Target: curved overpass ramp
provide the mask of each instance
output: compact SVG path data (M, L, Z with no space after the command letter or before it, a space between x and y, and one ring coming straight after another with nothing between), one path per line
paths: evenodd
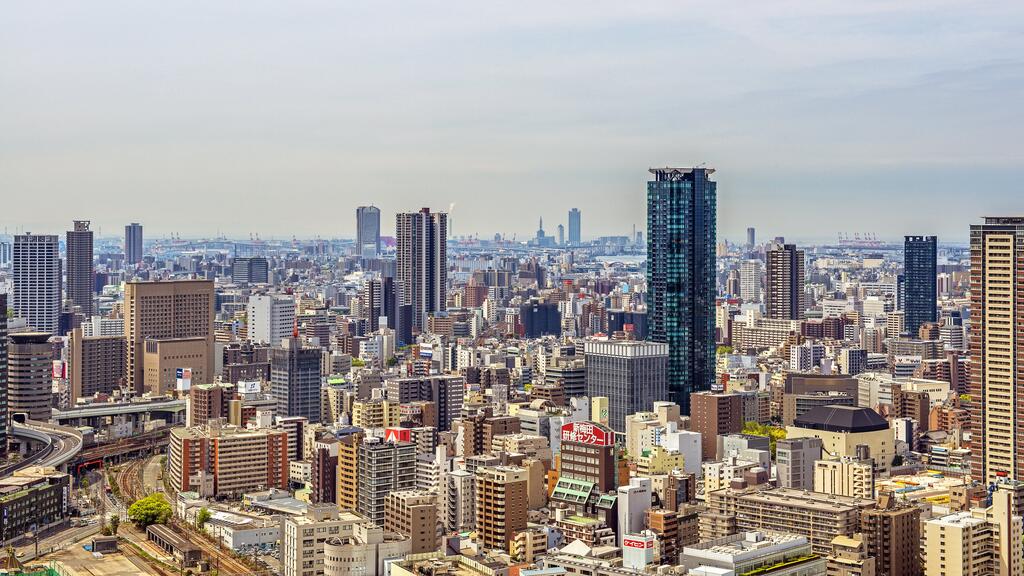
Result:
M12 435L42 443L45 447L26 457L21 461L1 469L0 474L8 474L20 469L35 465L43 466L58 467L62 466L70 461L82 450L83 440L81 433L75 429L52 424L29 420L23 424L13 421L11 431Z

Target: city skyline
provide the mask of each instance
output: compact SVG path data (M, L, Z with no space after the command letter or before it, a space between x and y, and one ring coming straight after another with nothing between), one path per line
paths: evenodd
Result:
M844 214L864 231L895 240L910 232L965 242L969 224L986 215L1013 213L1012 193L1024 170L1013 143L1023 121L1006 106L1024 88L1017 59L1024 39L1014 28L1024 8L1009 3L971 6L914 1L895 6L830 2L748 7L741 13L713 3L683 12L671 5L600 3L582 11L566 6L473 8L456 2L442 11L413 3L396 19L391 7L253 4L242 13L228 5L167 6L155 3L83 8L72 2L14 6L5 15L10 25L0 44L0 74L9 88L0 96L2 119L0 188L10 192L5 222L43 233L61 233L65 222L88 217L105 230L142 218L151 234L298 236L355 235L349 216L358 205L374 203L385 214L456 205L452 220L455 235L504 233L528 239L539 214L552 222L576 205L584 212L584 236L623 234L643 221L645 171L650 167L707 165L718 169L721 237L740 240L747 225L803 242L858 231L834 221L834 202L847 201ZM922 201L945 205L980 187L967 210L948 211L940 220L916 209ZM778 222L798 208L802 217L771 231L757 221ZM33 210L31 199L53 198L46 211ZM486 196L518 199L496 209ZM230 206L236 218L223 219L215 207ZM159 220L138 213L143 205L158 210ZM690 73L666 76L661 71L679 65ZM71 53L48 37L75 42ZM105 199L103 214L93 214L96 197ZM693 77L702 77L703 90L689 90ZM307 217L313 205L324 218Z

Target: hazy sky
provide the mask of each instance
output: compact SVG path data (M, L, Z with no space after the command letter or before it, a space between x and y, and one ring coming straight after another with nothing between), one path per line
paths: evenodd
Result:
M986 213L1024 213L1024 2L864 1L647 2L628 0L575 2L361 1L90 1L0 2L0 229L58 233L74 218L90 219L107 234L136 219L154 236L168 233L282 236L353 236L355 206L373 202L384 211L384 233L392 233L394 211L455 205L454 232L531 236L541 215L550 234L572 205L582 208L584 237L627 233L633 224L644 227L647 167L705 163L717 169L720 236L741 239L746 225L757 225L760 237L833 238L836 231L871 231L888 238L907 233L937 233L941 239L966 240L967 226Z

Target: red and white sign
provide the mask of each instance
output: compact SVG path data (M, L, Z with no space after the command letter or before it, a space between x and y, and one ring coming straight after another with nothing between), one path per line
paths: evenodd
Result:
M406 428L387 428L384 432L384 440L387 442L411 442L411 430Z
M647 548L653 548L654 544L653 540L641 540L629 538L623 538L623 547L644 549Z
M615 444L614 432L610 429L599 424L591 422L577 422L564 425L561 431L561 440L564 442L572 442L597 446L611 446Z

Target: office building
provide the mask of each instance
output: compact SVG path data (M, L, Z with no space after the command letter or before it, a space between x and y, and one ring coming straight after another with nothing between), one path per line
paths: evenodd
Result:
M615 489L617 485L617 473L615 451L615 434L612 429L597 423L589 422L574 422L563 425L560 433L559 478L591 482L598 491L605 493Z
M771 319L798 320L805 318L805 268L804 251L791 244L780 245L776 244L767 253L766 302L767 317Z
M140 394L146 390L146 383L153 387L149 390L158 394L167 391L154 388L176 377L177 368L190 369L195 383L212 382L214 377L214 282L205 280L179 280L152 282L130 282L125 285L124 310L125 319L124 326L127 343L127 362L126 375L128 389ZM147 359L160 360L161 366L146 366ZM177 356L188 356L179 362Z
M753 248L756 243L756 231L754 227L748 227L746 232L747 242L746 246L749 248Z
M123 334L112 336L85 336L82 327L70 331L68 341L68 358L69 402L73 406L79 398L88 398L98 393L109 394L118 389L126 381L126 341Z
M303 515L286 517L282 522L281 565L284 576L384 576L390 572L390 567L410 554L411 542L409 538L389 532L371 522L366 517L351 510L341 509L335 504L311 504Z
M417 554L436 551L439 547L437 494L420 490L393 491L387 495L385 505L385 518L384 529L389 532L401 534L411 538L411 554Z
M669 400L679 404L686 415L690 413L690 393L711 389L715 376L715 357L716 347L714 313L716 294L716 183L708 179L714 170L704 168L660 168L649 170L655 177L648 184L648 255L647 259L648 313L652 341L668 343L668 384Z
M285 294L251 295L246 305L246 317L249 340L256 343L260 342L269 344L273 346L280 346L282 340L291 336L296 324L296 302L293 296Z
M377 438L364 438L358 449L358 500L356 509L378 526L384 526L386 511L386 500L389 493L414 489L416 485L416 445L405 442L390 442Z
M786 576L825 575L826 559L812 553L812 545L806 537L792 534L751 531L723 537L685 547L680 555L679 564L688 574L711 575L725 574L746 575L760 574L772 576Z
M66 232L67 280L67 295L71 306L86 318L90 318L94 312L93 232L89 228L91 222L75 220L73 230Z
M425 330L427 314L446 310L447 286L447 213L430 213L429 208L423 208L420 212L396 214L396 283L400 293L399 304L411 305L413 331Z
M130 269L136 266L142 262L144 253L143 250L143 228L141 224L134 223L125 226L125 239L124 243L125 259L125 265L126 269Z
M579 246L581 243L581 211L577 208L573 208L569 210L568 217L568 241L570 246Z
M381 226L380 209L374 206L362 206L357 208L356 213L357 220L356 227L357 231L356 246L356 254L365 258L374 258L381 253L380 240L380 228Z
M507 551L516 534L527 528L527 471L523 468L511 466L479 467L475 472L476 532L479 545L485 549L495 549Z
M592 397L607 397L609 401L609 414L608 425L616 431L625 432L625 419L627 415L648 410L654 402L668 400L670 392L668 388L667 367L670 361L671 345L659 342L594 340L587 340L584 347L587 396Z
M888 472L896 452L894 435L888 422L872 409L852 406L831 405L818 407L795 419L792 425L786 427L787 438L821 438L824 453L833 459L846 457L861 460L866 456L873 459L876 473L884 474Z
M62 301L62 265L59 254L59 241L56 235L15 235L14 242L12 264L12 280L13 296L9 304L15 316L25 319L29 327L37 331L57 334L59 330Z
M19 541L23 544L30 541L24 537L28 534L60 529L66 525L73 504L71 500L72 485L70 475L48 467L32 466L15 472L0 479L0 532L0 545L9 546Z
M49 422L51 415L52 393L53 347L49 341L51 334L44 332L22 332L9 335L7 366L8 372L7 402L8 420L15 414L24 413L28 419L41 422Z
M743 400L740 395L729 393L695 392L690 396L691 416L691 430L701 434L701 448L702 460L711 459L717 457L717 442L718 436L740 432L743 428Z
M822 441L817 438L799 438L777 440L776 447L777 482L779 487L803 490L814 490L814 480L815 462L822 457Z
M987 217L984 223L971 225L971 315L970 346L971 443L972 473L984 483L994 482L999 476L1024 481L1024 402L1019 401L1024 377L1024 335L1018 329L1024 322L1024 282L1019 263L1024 256L1024 218Z
M905 330L913 335L917 334L922 323L937 322L937 236L906 236L904 248L904 283L903 288L904 294Z
M235 257L232 262L232 281L238 284L246 285L251 284L267 284L269 281L269 264L267 258L263 257Z
M204 497L240 497L243 493L273 488L287 490L289 481L288 432L276 429L247 429L224 425L220 420L214 420L203 426L172 428L170 435L168 454L168 474L171 485L176 492L195 491Z
M271 394L277 402L277 416L305 417L310 423L320 422L321 386L321 362L324 357L320 348L305 346L301 338L295 336L281 340L279 345L270 349L271 377Z

